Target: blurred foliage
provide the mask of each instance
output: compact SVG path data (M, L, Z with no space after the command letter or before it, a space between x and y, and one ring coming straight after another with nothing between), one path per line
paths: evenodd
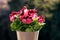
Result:
M45 15L47 19L51 19L53 16L53 12L56 8L56 6L59 2L60 4L60 0L34 0L35 6L38 10L39 12L40 13L44 15ZM40 11L41 11L42 12L40 12Z

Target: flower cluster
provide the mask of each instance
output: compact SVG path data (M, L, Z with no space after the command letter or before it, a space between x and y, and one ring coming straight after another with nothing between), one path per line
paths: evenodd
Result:
M18 19L20 24L19 25L21 26L22 23L24 25L24 23L27 28L28 28L27 25L32 26L36 24L34 22L40 23L39 24L43 24L45 22L45 17L44 16L38 16L38 14L37 14L37 10L34 8L34 9L27 9L27 7L25 6L21 10L17 12L13 12L10 14L10 20L12 22L12 25L13 25L13 23L18 23L16 21L18 21ZM19 29L20 31L21 29ZM24 29L23 31L25 31ZM34 24L32 25L32 24ZM14 25L15 25L15 24ZM37 25L38 25L38 24ZM18 25L17 25L18 26ZM41 25L40 26L41 26ZM12 26L13 27L13 26ZM16 28L16 27L15 28ZM34 29L33 30L34 30Z

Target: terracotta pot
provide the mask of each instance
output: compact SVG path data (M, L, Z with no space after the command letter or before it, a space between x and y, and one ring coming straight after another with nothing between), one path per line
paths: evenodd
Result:
M40 31L34 32L24 32L16 31L17 33L17 40L38 40L39 32Z

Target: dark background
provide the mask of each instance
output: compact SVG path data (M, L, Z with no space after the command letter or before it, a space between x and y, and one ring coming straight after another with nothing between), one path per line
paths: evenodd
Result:
M15 31L11 31L10 28L9 14L13 11L17 11L21 9L24 5L28 6L28 8L34 8L35 6L33 3L31 6L30 1L18 0L12 0L12 1L8 3L10 7L10 9L6 10L5 8L4 10L0 9L0 40L17 40L16 33ZM52 18L48 18L46 17L46 22L45 20L46 24L45 27L40 31L39 36L39 40L60 40L60 3L57 3L56 5L55 3L56 9L52 10L49 8L48 9L49 13L52 13L53 14ZM41 9L37 8L37 10L43 11L41 10L45 11L45 9L43 8L39 8ZM42 14L46 16L45 14L42 13ZM40 11L39 13L41 14ZM46 9L46 11L47 11L47 10Z

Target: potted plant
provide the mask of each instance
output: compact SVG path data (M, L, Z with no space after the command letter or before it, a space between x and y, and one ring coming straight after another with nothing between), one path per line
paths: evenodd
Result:
M45 23L44 24L45 20L45 17L41 15L40 17L37 13L37 11L34 7L34 9L27 9L27 7L25 5L21 10L17 12L12 12L10 15L11 26L10 24L11 28L11 30L14 31L16 31L17 35L17 40L38 40L39 31L42 29Z

